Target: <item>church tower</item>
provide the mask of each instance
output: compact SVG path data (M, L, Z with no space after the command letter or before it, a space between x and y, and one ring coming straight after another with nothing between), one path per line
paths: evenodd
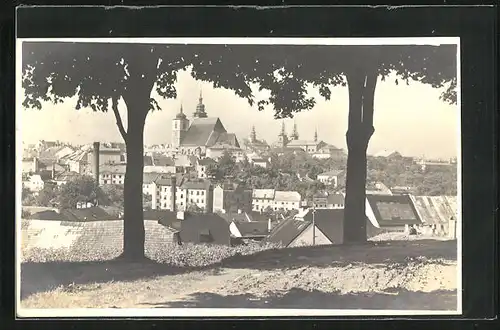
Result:
M173 120L172 123L172 147L175 148L181 147L180 146L183 138L189 127L189 121L186 116L183 112L183 108L181 104L180 111Z
M252 126L252 129L250 135L250 141L251 143L255 143L257 140L256 132L255 130L255 126Z
M278 143L280 147L286 147L286 146L288 143L288 138L286 133L284 121L282 121L282 124L281 131L278 137Z
M207 115L205 111L205 105L203 104L203 100L202 93L200 90L199 102L196 108L196 110L193 114L193 117L196 118L207 118Z
M296 123L294 121L294 125L292 134L290 136L291 140L298 140L299 138L299 136Z

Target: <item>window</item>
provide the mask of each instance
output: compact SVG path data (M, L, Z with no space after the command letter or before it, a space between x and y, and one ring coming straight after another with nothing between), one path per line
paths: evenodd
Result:
M199 203L199 199L196 199L196 203Z
M200 192L198 191L196 191L196 195L199 195Z
M204 191L201 191L201 192L202 197L205 193Z

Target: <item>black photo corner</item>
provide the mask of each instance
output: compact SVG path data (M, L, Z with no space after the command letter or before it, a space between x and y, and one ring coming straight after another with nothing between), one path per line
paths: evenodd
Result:
M21 215L15 215L16 155L16 138L15 115L21 101L15 102L15 58L21 55L15 47L17 38L207 37L344 37L460 37L461 125L461 158L462 178L461 187L462 209L462 256L462 302L463 316L422 316L318 317L291 317L292 321L284 326L298 329L305 326L324 327L339 325L350 328L371 328L375 322L377 326L436 328L441 326L470 328L491 325L498 313L498 227L497 223L498 203L498 7L490 5L476 5L460 6L461 1L442 3L434 1L434 6L350 6L345 2L336 6L304 6L290 5L285 7L225 6L168 6L142 7L143 2L123 1L123 5L134 5L133 9L122 7L103 7L117 1L111 1L95 6L80 7L74 6L62 7L27 6L42 2L2 3L0 11L0 186L2 220L0 224L1 245L0 252L2 264L0 270L1 323L8 329L20 328L35 329L39 327L60 328L88 328L110 322L117 326L144 329L159 326L165 322L160 318L143 318L139 321L92 319L44 320L16 319L15 310L15 224ZM209 327L236 326L278 326L278 320L240 320L216 318L204 320ZM169 320L174 326L198 328L200 320ZM412 322L402 319L414 319L419 321Z

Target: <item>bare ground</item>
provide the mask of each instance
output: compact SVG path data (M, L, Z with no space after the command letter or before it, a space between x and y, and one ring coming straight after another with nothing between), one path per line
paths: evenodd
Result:
M145 308L185 307L246 308L315 308L340 309L456 310L457 305L457 268L456 241L416 240L410 241L373 242L364 246L332 246L269 250L245 256L238 255L214 264L201 267L176 267L158 263L133 264L115 261L95 262L67 262L23 263L21 273L21 304L23 308Z

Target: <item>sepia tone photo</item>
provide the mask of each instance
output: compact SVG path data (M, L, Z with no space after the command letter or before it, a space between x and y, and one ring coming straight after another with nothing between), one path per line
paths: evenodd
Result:
M402 315L461 314L460 81L459 38L272 38L184 38L138 39L18 39L16 105L17 159L17 313L19 317L98 316Z

